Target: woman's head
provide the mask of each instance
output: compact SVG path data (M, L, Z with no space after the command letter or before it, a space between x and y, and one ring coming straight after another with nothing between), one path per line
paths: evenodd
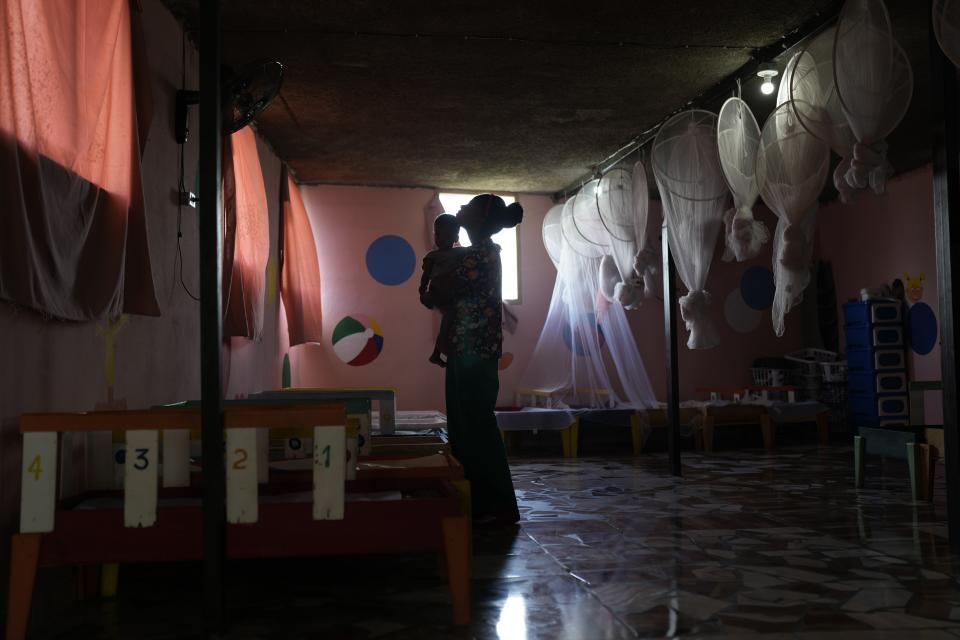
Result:
M490 237L505 228L512 228L521 222L523 217L523 207L515 202L507 206L501 197L491 194L482 194L473 198L468 204L463 206L457 214L457 219L461 226L470 234L472 239L481 239Z

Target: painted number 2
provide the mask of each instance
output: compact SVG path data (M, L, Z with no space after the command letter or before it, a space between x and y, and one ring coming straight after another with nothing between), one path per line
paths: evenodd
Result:
M248 458L248 454L246 450L241 448L239 448L234 451L238 458L233 464L233 469L237 470L241 470L246 469L246 463Z
M35 482L39 480L42 473L41 456L37 455L28 467L28 472L33 474Z

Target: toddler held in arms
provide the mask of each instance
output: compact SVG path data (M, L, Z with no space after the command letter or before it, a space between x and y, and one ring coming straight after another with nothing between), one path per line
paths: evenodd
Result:
M460 257L453 246L458 241L460 226L455 216L448 214L441 214L434 221L434 238L437 249L430 252L424 257L422 267L423 271L419 288L420 298L430 300L432 308L438 309L441 313L441 323L433 351L428 361L445 368L446 362L443 356L447 355L449 325L448 286L442 281L453 277Z

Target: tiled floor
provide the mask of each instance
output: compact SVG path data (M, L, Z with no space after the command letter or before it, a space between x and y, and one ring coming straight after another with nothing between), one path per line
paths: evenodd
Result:
M479 532L475 542L473 626L464 630L450 627L446 586L433 558L420 557L251 562L232 564L228 596L231 638L413 639L476 638L528 639L707 638L745 637L759 640L874 639L938 640L960 637L960 573L946 545L943 491L933 505L915 505L909 498L905 466L891 463L881 470L872 459L867 489L857 492L852 487L852 452L838 447L825 453L814 449L793 449L770 456L758 451L684 455L684 479L668 476L665 455L561 461L556 458L512 461L523 518L522 528L512 533ZM48 575L33 624L39 638L182 638L200 626L198 566L125 568L118 601L75 605L63 583Z

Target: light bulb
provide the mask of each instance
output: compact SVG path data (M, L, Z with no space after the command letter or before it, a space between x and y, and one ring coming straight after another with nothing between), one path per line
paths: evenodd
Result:
M763 80L760 88L762 94L767 95L773 94L776 88L773 80L778 74L777 68L772 63L767 63L761 65L755 74Z

